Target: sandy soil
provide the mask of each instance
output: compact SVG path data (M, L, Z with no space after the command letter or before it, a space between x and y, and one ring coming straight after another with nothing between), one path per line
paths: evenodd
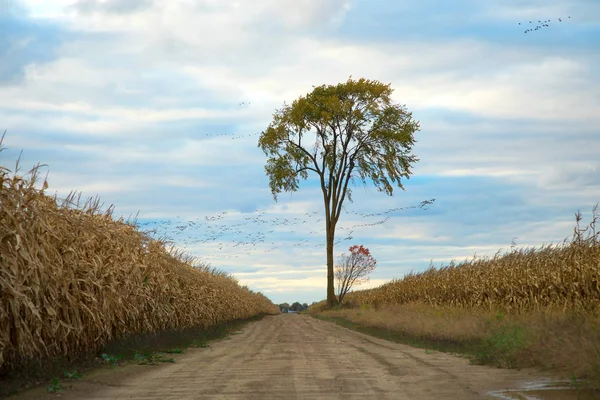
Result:
M296 314L281 314L250 323L238 334L210 344L209 348L190 349L180 355L174 355L177 363L155 366L129 365L112 369L103 369L86 374L83 381L77 382L59 394L47 394L44 388L38 388L10 398L21 399L178 399L344 399L445 400L492 399L490 391L514 388L544 377L538 372L528 370L517 371L470 365L468 360L439 352L427 353L423 350L382 340L346 329L335 324Z

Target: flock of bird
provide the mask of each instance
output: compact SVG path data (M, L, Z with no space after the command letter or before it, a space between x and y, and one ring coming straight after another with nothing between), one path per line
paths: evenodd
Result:
M231 137L232 140L239 139L247 137L251 137L260 135L263 132L255 132L257 133L242 134L224 133L209 133L204 136L210 138L225 137Z
M551 21L550 19L542 21L538 19L537 24L535 27L526 29L524 33L540 30L540 29L549 27L551 25L549 25ZM562 22L562 18L557 18L558 22L560 23ZM532 24L536 21L529 21L529 24ZM521 21L517 24L522 25ZM569 20L572 17L568 16Z
M202 257L207 259L224 258L237 258L241 255L259 251L267 253L283 248L298 247L318 248L326 246L325 235L325 224L323 211L314 211L306 212L301 216L269 216L265 210L256 209L251 215L243 217L243 214L224 211L182 222L179 215L176 220L154 220L135 224L151 237L162 240L167 243L177 245L188 252L192 246L196 252L201 251L207 254ZM422 207L432 204L434 199L422 202L419 206L393 208L379 213L365 213L343 209L345 213L363 218L378 217L386 217L377 221L366 223L359 223L349 226L343 226L343 218L337 229L337 238L333 244L339 245L344 241L353 240L356 229L373 227L383 224L391 218L390 214L405 209ZM234 136L231 139L260 135L259 133ZM206 134L207 137L232 136L231 134ZM250 104L250 102L239 102L239 106Z
M189 246L193 246L196 252L201 251L207 253L201 257L207 260L223 258L236 258L256 252L269 253L281 248L300 247L320 248L326 246L325 237L325 224L322 211L312 211L293 217L269 216L266 211L257 209L245 218L240 212L230 213L226 211L182 222L180 216L176 217L181 221L167 220L159 220L134 223L151 237L181 246L184 251L189 251ZM353 214L363 218L387 216L377 221L343 226L343 217L337 229L337 238L334 243L338 245L345 241L354 239L353 233L358 229L372 227L383 224L391 218L389 214L403 209L422 208L433 203L434 198L416 206L401 208L394 208L378 213L366 214L354 211L344 211L348 214ZM322 229L313 229L320 225Z

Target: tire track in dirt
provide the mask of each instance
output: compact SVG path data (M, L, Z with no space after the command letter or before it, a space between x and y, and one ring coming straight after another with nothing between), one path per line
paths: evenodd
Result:
M421 398L424 387L425 392L434 391L439 394L446 393L459 394L461 399L476 399L480 398L477 392L457 379L453 380L441 379L444 375L452 375L447 372L426 361L402 351L395 347L382 346L378 343L365 338L362 334L340 327L332 323L327 322L326 324L320 324L314 328L322 335L329 335L341 328L351 334L343 337L340 341L345 346L362 356L357 357L360 364L364 366L363 370L384 370L388 371L387 382L389 386L391 376L395 382L400 384L395 391L403 394L402 398Z
M414 380L415 371L425 368L425 370L437 372L441 375L447 375L446 380L440 376L431 379L431 388L438 382L446 382L446 384L460 386L456 393L463 392L476 398L481 398L482 393L487 393L493 387L519 387L523 384L533 381L550 379L541 376L540 372L532 369L524 369L520 371L501 369L479 365L470 365L466 358L436 351L426 354L424 350L374 337L342 327L331 321L323 321L315 329L321 334L326 335L329 331L326 327L333 327L345 330L356 336L348 341L347 345L376 360L382 367L386 368L394 375L402 374L405 369L398 370L398 366L389 362L391 354L402 355L418 364L407 367L413 374L406 380ZM357 341L368 345L369 352L363 347L355 345ZM404 366L409 366L410 362L404 361Z
M467 360L438 352L426 354L423 350L375 338L344 328L332 323L297 314L283 314L248 323L239 334L233 334L230 338L210 343L210 348L192 349L174 357L177 363L152 367L132 365L108 371L100 378L90 375L89 382L74 383L72 388L61 393L61 398L66 400L87 399L133 399L137 400L160 399L256 400L269 399L328 399L359 400L367 399L453 400L486 399L489 391L515 387L517 383L531 381L540 376L533 373L500 370L482 366L470 366ZM16 397L23 400L53 398L40 388Z

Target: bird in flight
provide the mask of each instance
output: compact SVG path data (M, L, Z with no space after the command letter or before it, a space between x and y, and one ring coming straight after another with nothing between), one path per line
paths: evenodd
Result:
M551 22L550 18L549 20L543 20L545 21L538 20L538 25L535 26L535 28L529 28L524 31L524 33L526 33L539 30L545 27L550 27L549 23ZM564 20L561 18L557 18L558 22L562 22ZM522 25L520 21L517 25ZM530 24L534 23L532 22L534 21L529 21ZM568 16L569 20L572 17Z

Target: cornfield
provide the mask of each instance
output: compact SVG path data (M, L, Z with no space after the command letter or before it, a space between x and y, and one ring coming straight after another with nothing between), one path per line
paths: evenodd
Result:
M452 306L464 308L480 308L518 313L546 309L600 311L600 243L597 239L600 233L595 231L597 205L594 209L594 219L586 229L579 229L580 213L576 213L577 223L572 241L528 249L515 249L503 255L496 254L493 258L474 258L458 264L452 262L447 266L436 269L432 266L426 271L419 273L411 273L399 280L394 280L377 288L353 292L347 295L345 303L350 306L369 304L375 306L421 302L435 306ZM584 240L583 233L589 230L590 234Z
M30 171L26 179L0 166L0 373L8 371L25 360L43 359L59 355L71 358L98 349L108 341L136 333L150 333L168 329L178 330L193 327L205 327L262 313L279 313L279 308L264 296L239 285L236 279L208 267L194 268L190 258L167 247L164 241L151 239L148 235L137 230L135 224L112 218L112 207L101 213L98 199L89 200L82 206L73 207L74 194L60 204L55 197L44 194L49 184L44 180L41 189L36 188L38 166Z

